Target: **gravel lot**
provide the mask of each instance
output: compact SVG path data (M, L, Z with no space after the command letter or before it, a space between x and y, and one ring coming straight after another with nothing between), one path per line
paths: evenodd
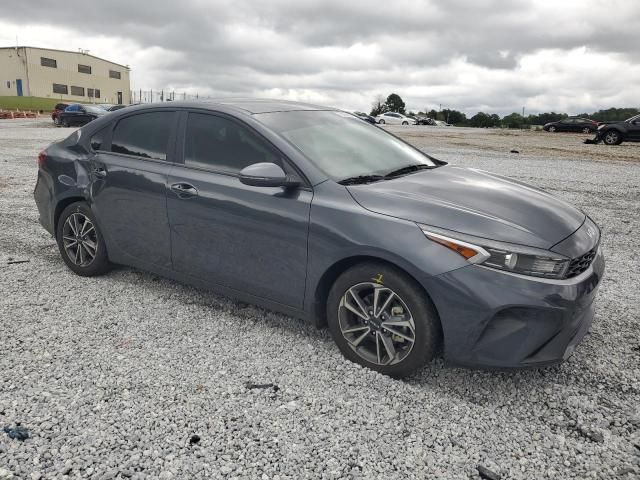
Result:
M100 278L85 279L72 274L60 259L54 242L39 225L32 195L38 150L71 131L51 128L47 121L0 121L0 478L247 478L254 479L347 478L401 478L476 479L480 464L507 479L640 478L640 277L638 245L640 222L640 145L582 145L583 135L423 127L391 128L442 160L504 174L537 185L584 208L602 228L608 269L598 297L596 318L590 334L569 360L561 366L538 371L490 372L445 368L440 359L408 381L396 381L345 361L326 332L292 319L124 267ZM26 440L12 439L18 426L29 432Z

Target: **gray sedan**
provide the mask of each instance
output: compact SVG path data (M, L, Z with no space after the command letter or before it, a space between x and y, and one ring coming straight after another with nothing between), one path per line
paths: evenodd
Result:
M441 351L448 363L479 367L531 367L555 364L567 358L588 330L594 314L594 300L605 269L598 226L580 210L536 188L483 171L446 165L381 129L344 112L328 108L281 101L247 99L206 103L179 103L133 106L97 119L64 140L49 146L38 156L38 178L34 193L42 225L56 238L63 261L78 275L104 275L114 263L128 265L218 292L329 327L336 344L348 359L391 376L402 377L420 369Z

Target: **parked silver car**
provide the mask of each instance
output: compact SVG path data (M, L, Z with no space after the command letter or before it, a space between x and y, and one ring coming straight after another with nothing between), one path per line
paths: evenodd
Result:
M412 125L417 123L415 119L399 113L393 112L386 112L375 117L376 122L379 124L405 125Z

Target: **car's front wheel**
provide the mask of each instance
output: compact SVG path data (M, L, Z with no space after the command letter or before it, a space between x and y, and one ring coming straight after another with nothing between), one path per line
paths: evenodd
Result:
M555 126L550 126L548 130L549 132L554 133L558 130L557 129Z
M608 145L617 145L621 143L622 141L622 135L616 130L608 130L610 131L606 132L603 138L604 143Z
M107 254L104 240L92 211L85 202L76 202L66 207L61 214L58 221L56 231L56 238L61 256L68 267L77 274L83 276L96 276L106 273L111 267Z
M381 119L377 122L380 124L385 124L385 120L383 119Z
M58 126L60 125L60 121L59 117L55 116L57 117L54 117L53 122L54 120L54 125Z
M408 125L408 122L407 121L403 121L402 124L403 125Z
M345 357L352 361L394 377L405 377L424 367L435 355L440 345L441 337L440 323L434 306L423 290L409 277L401 271L382 263L364 263L353 267L342 274L333 285L327 303L327 318L332 337Z
M592 130L588 127L586 127L582 129L582 133L583 133L587 134L592 132Z

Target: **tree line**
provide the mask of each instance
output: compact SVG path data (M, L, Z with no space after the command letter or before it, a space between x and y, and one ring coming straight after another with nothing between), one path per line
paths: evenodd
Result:
M372 104L370 115L375 116L387 112L395 112L412 116L425 116L437 120L441 120L454 125L485 128L496 127L512 128L516 129L523 128L528 128L533 125L540 125L561 120L570 116L565 113L548 112L536 114L531 114L524 116L515 112L502 117L498 115L479 112L468 119L465 113L452 109L442 109L438 111L434 109L416 112L411 111L407 112L405 103L398 94L392 93L386 99L380 94ZM591 113L582 113L575 116L605 122L624 120L640 113L639 109L631 107L627 108L614 108L604 109Z

